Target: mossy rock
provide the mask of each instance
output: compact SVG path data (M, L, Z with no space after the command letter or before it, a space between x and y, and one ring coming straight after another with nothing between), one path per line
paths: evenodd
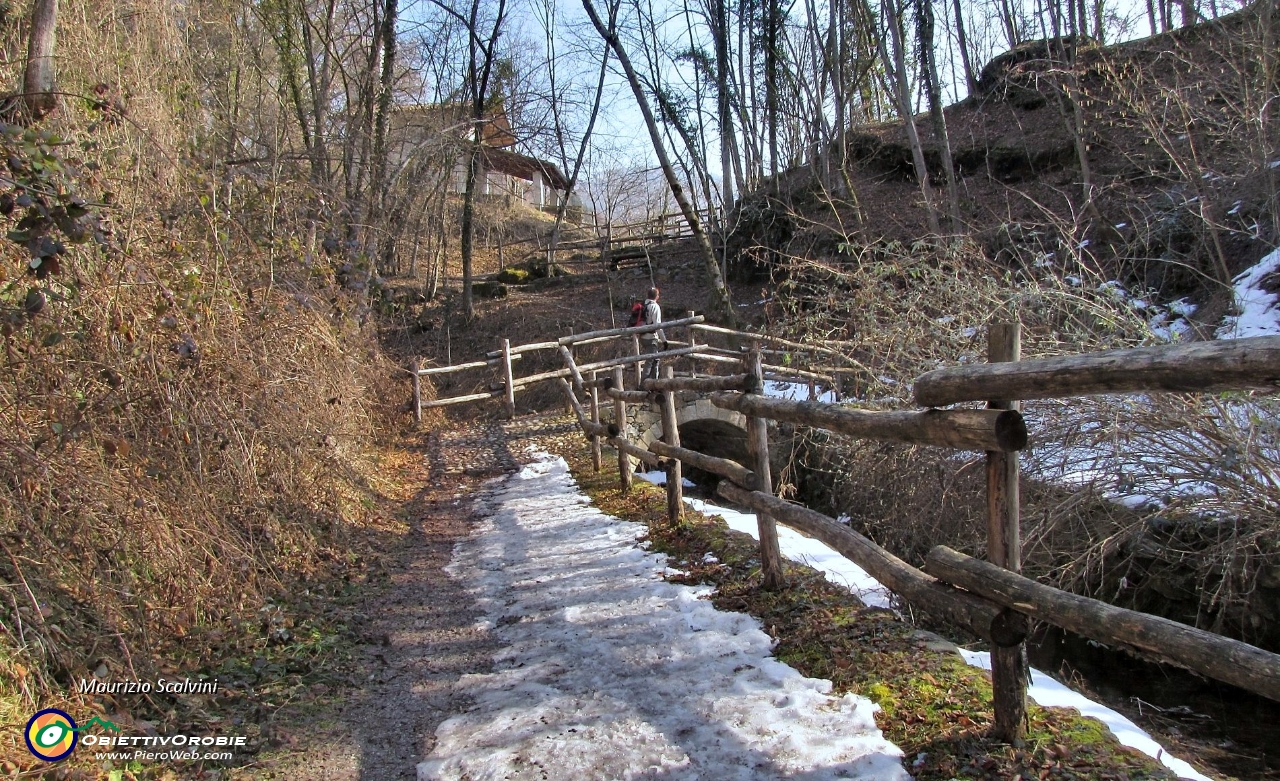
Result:
M525 284L530 281L531 275L530 271L523 268L510 267L503 270L496 275L496 281L500 283L513 284Z
M486 282L478 282L473 285L473 291L475 295L481 298L492 299L498 299L505 298L509 295L509 291L506 285L499 282L484 281Z
M544 258L535 258L519 265L520 268L527 271L531 279L543 279L564 276L568 274L567 270L557 264L548 264Z

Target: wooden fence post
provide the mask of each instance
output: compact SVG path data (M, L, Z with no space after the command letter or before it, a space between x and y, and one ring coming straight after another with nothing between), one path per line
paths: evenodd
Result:
M590 374L591 383L590 392L590 409L592 423L600 424L599 391L595 382L597 373L593 370ZM601 443L599 435L594 434L590 437L593 471L597 473L601 471Z
M575 350L572 344L565 349L565 356L567 365L571 367L576 361ZM567 404L566 409L566 414L572 414L573 411L572 406ZM573 336L573 329L571 326L570 331L570 335Z
M514 395L514 380L509 339L503 338L501 342L501 348L505 387L505 405L508 418L515 419L516 411Z
M785 587L781 558L775 521L767 513L757 512L760 545L763 587L769 591ZM747 420L747 442L749 454L749 468L755 472L757 483L756 490L772 495L771 473L768 447L767 418L748 415ZM744 359L746 372L753 380L753 387L763 388L763 373L761 353L758 345L754 345Z
M668 516L669 520L673 525L681 522L683 517L682 475L681 462L677 459L668 459L666 473ZM674 391L665 390L662 399L663 442L676 448L680 446L680 440L676 414ZM670 378L675 376L670 361L663 368L663 377Z
M696 332L692 323L685 327L686 339L688 346L692 348L696 345ZM689 359L690 371L690 377L697 378L697 361L696 357L691 355ZM697 314L692 310L686 310L686 318L692 318Z
M635 365L636 383L636 387L639 389L644 378L644 369L643 362L637 361ZM640 339L638 334L633 334L632 337L635 355L639 357L642 353L641 348Z
M412 374L413 408L413 412L415 424L420 424L422 419L421 378L419 374L420 368L420 359L416 357L412 359L411 370Z
M618 449L618 459L621 494L625 496L630 493L632 480L630 456L622 450ZM620 398L616 398L614 403L615 415L615 423L619 431L618 435L619 439L626 440L627 424L626 402ZM624 370L622 366L618 366L613 369L614 386L620 390L624 388Z
M1020 572L1020 518L1019 461L1017 452L988 451L986 455L988 499L988 558L992 563L1014 572ZM995 647L991 649L994 716L993 737L1012 744L1019 744L1026 735L1026 690L1029 672L1024 643L1008 647ZM992 323L989 332L989 363L1012 362L1020 360L1020 324L1015 321L1011 323ZM987 406L992 409L1018 409L1018 403L992 401Z

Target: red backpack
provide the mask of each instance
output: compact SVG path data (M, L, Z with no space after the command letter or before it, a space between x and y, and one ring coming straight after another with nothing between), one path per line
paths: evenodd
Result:
M632 308L630 321L628 327L636 327L644 325L645 307L645 302L635 302Z

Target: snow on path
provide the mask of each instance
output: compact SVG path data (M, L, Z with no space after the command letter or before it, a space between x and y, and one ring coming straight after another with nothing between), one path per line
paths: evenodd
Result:
M436 749L418 768L418 779L629 779L634 778L727 779L907 779L898 748L883 738L873 719L875 704L856 696L832 697L830 682L806 678L770 656L772 642L751 616L718 611L704 598L712 590L666 583L666 559L636 546L646 527L602 514L576 489L563 460L539 453L538 460L479 500L485 519L471 539L459 545L448 571L471 590L503 648L490 674L465 676L458 684L476 704L438 727Z

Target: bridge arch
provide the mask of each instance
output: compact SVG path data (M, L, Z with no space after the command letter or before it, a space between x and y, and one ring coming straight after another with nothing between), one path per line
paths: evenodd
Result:
M707 399L703 398L677 408L676 419L682 446L710 455L729 459L745 464L749 463L747 447L746 417L740 413L716 407ZM663 434L662 422L657 420L640 434L637 443L646 448L651 442L661 439ZM689 478L698 481L697 474L691 474Z

